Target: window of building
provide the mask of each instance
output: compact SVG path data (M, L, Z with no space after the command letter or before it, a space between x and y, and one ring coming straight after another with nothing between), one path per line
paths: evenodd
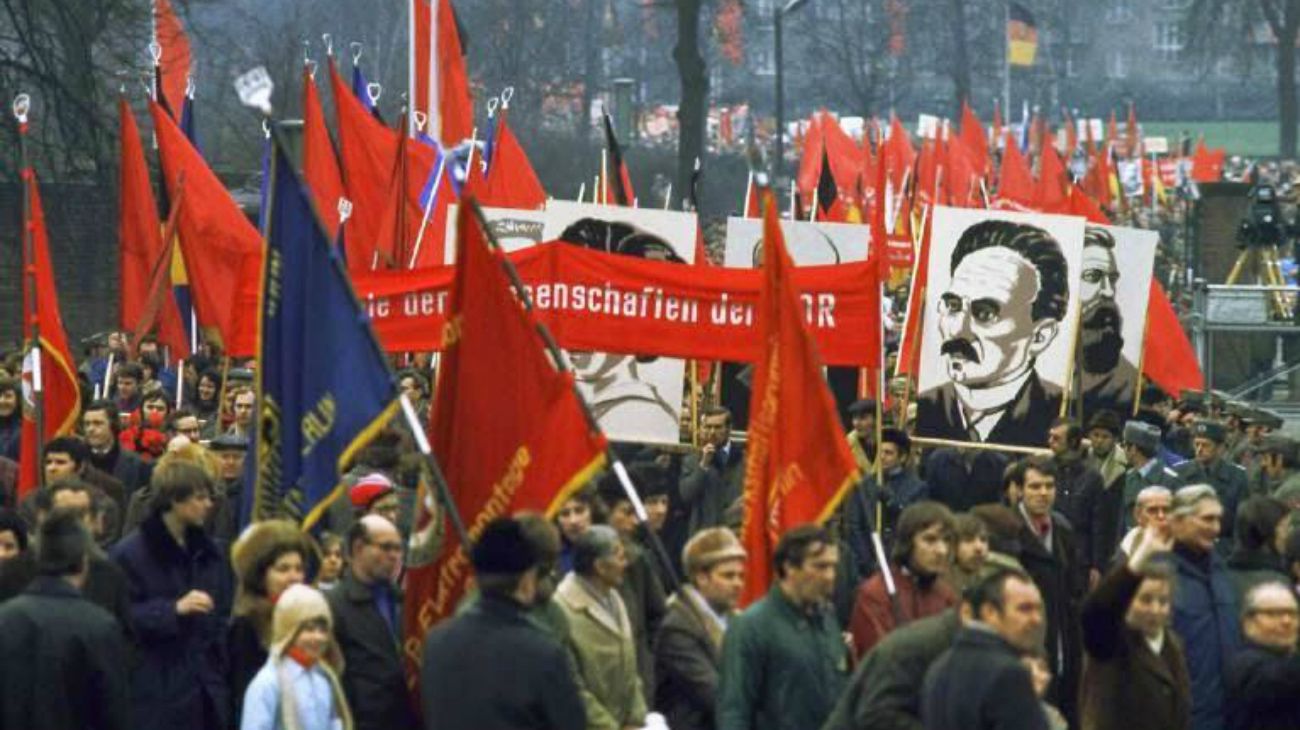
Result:
M1127 55L1123 50L1117 49L1112 51L1107 55L1106 69L1107 77L1113 79L1125 79L1128 75L1128 60Z
M1153 47L1160 59L1164 61L1176 61L1186 46L1186 37L1182 24L1177 22L1158 22L1153 27L1154 34Z
M1132 0L1108 0L1106 7L1105 20L1112 22L1122 22L1131 20L1134 16L1132 5Z

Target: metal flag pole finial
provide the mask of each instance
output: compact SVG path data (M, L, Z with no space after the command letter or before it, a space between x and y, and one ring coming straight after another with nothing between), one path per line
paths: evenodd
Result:
M377 82L371 82L366 86L366 91L372 105L376 105L378 102L382 93L383 89L382 85Z
M270 116L273 110L271 100L274 84L264 66L258 66L235 79L234 85L242 104L259 110L265 115Z
M423 132L427 126L428 116L422 111L416 110L412 112L412 119L417 132Z
M501 109L504 110L508 109L511 101L515 93L515 87L511 86L507 86L502 92L500 97L501 101Z
M154 65L159 65L162 59L163 51L161 44L156 41L151 41L148 45L148 50Z
M353 210L353 204L347 197L339 197L337 205L337 210L339 217L340 226L351 217Z
M309 39L305 39L301 42L303 53L303 59L305 65L311 63L310 49L311 43Z
M498 97L494 97L487 100L486 106L489 119L493 118L498 107L501 103L501 99Z
M354 41L349 44L351 53L351 57L353 65L357 65L362 57L364 51L364 47L362 43L358 41Z
M322 33L322 41L325 46L327 56L332 57L333 55L333 42L332 35L328 33Z
M192 72L187 75L186 82L185 97L191 99L195 99L196 89L196 77Z
M31 107L31 97L26 93L20 93L14 99L12 105L12 111L15 117L20 124L27 124Z

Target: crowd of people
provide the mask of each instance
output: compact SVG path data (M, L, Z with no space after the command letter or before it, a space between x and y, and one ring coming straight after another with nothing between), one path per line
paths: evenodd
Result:
M427 475L402 424L387 427L357 458L345 477L347 494L310 533L285 519L240 526L253 405L249 365L201 353L175 372L147 339L129 351L117 336L91 342L82 370L87 393L78 433L44 443L42 488L16 498L21 391L10 359L0 384L0 726L17 728L468 729L525 728L718 730L892 728L1161 728L1199 730L1300 727L1300 528L1300 447L1269 412L1186 393L1178 402L1148 388L1136 417L1098 410L1084 423L1060 418L1044 436L1040 456L915 445L905 417L866 400L852 404L847 442L864 475L825 525L802 525L783 534L771 558L775 580L764 596L741 610L747 552L740 539L745 451L726 408L705 407L690 450L620 446L648 518L640 522L632 497L611 474L568 496L552 516L522 512L483 525L468 554L475 573L472 594L416 648L422 656L418 678L407 673L401 615L404 568L439 548L440 532L411 537L415 496ZM418 403L430 396L427 362L398 373L402 389Z

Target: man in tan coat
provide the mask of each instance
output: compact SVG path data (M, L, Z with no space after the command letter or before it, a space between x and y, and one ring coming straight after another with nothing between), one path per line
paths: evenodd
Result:
M555 595L568 620L570 637L580 678L581 692L586 711L588 730L619 730L643 727L647 710L638 670L635 641L626 608L617 590L628 566L624 547L616 531L606 525L595 525L577 539L573 546L573 571L560 583Z

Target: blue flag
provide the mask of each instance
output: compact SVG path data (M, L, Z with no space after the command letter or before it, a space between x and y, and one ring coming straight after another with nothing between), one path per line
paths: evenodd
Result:
M304 530L314 525L344 490L339 477L353 456L398 412L397 393L391 370L371 331L369 319L355 297L342 263L318 220L307 191L279 143L272 143L266 261L264 265L258 363L259 413L255 455L257 471L250 508L252 520L279 517L301 520Z

